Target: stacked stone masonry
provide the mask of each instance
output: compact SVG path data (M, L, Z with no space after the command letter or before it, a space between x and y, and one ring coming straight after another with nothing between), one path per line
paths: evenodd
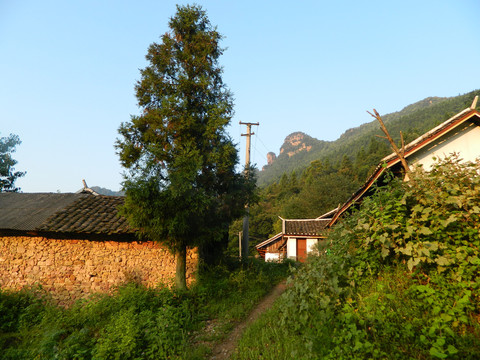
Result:
M13 236L9 237L0 237L0 288L14 290L39 285L49 293L59 304L67 305L81 298L85 298L94 293L109 292L121 283L131 280L138 281L147 286L152 287L161 284L171 284L175 275L176 264L173 255L162 245L152 242L130 242L59 239L53 239L31 236ZM198 252L194 249L189 249L187 253L187 284L193 283L198 261Z

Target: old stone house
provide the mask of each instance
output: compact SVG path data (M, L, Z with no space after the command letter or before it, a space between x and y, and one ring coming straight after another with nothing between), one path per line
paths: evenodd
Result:
M92 192L85 191L81 193L0 193L0 288L16 290L26 287L39 285L48 291L59 303L67 304L96 292L107 292L128 279L138 281L148 286L154 286L160 283L169 283L175 274L175 259L165 247L152 241L138 241L134 229L130 228L125 218L118 216L118 207L123 204L124 197L99 195ZM192 283L198 260L197 250L190 249L187 254L187 282Z

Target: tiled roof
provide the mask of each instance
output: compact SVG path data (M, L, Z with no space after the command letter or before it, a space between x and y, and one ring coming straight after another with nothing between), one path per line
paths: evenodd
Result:
M81 198L53 215L37 229L41 231L78 233L97 234L122 234L135 232L128 226L126 218L118 216L118 207L124 204L124 197L108 196L94 196L90 195Z
M123 205L124 197L106 196L86 194L24 193L0 193L0 230L38 231L62 233L103 234L131 234L135 231L129 227L125 218L118 216L118 206Z
M284 235L305 235L312 236L319 235L326 227L331 219L302 219L294 220L284 219Z
M89 195L66 193L61 194L53 193L7 193L0 193L0 229L13 230L19 230L30 231L34 230L58 211L64 208L79 199Z

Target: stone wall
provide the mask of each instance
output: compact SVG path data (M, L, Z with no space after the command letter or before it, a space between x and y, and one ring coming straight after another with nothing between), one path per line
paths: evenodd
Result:
M148 286L154 286L160 283L170 284L174 280L175 270L175 262L174 258L165 247L153 242L142 242L132 241L128 242L61 239L51 239L43 237L27 236L0 237L0 288L18 290L26 286L40 285L51 294L58 303L67 305L80 298L84 298L93 293L100 292L108 292L116 286L127 280L134 280L139 281ZM187 255L187 280L189 284L193 281L198 262L198 254L196 250L188 250Z

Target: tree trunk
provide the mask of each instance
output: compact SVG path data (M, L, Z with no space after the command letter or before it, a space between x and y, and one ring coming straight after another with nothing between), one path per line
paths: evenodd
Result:
M185 290L187 289L186 280L186 246L182 246L181 250L177 250L175 254L176 266L175 284L178 289Z

